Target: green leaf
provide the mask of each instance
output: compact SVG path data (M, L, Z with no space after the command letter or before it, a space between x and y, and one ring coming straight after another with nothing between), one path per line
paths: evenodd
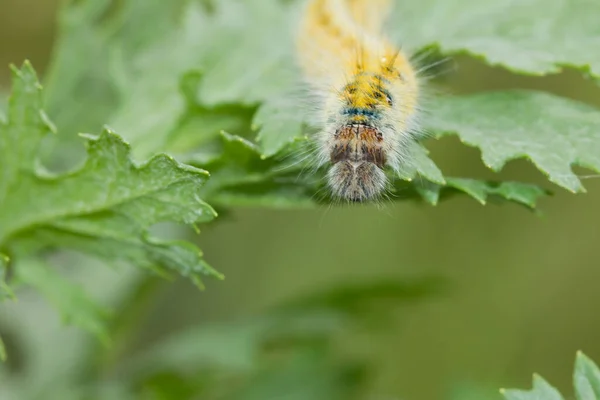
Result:
M0 243L9 248L26 244L38 248L48 245L71 247L111 259L127 260L139 266L168 268L190 277L199 283L199 274L220 276L202 260L200 251L188 243L165 243L148 236L147 231L154 224L165 221L193 224L212 220L216 214L211 207L198 198L198 189L208 177L207 172L180 164L168 156L159 154L141 166L136 165L129 159L129 146L115 134L107 130L98 137L87 136L88 158L81 167L64 175L55 176L35 167L36 151L42 137L50 128L41 108L40 89L33 70L27 62L21 70L14 69L14 88L9 111L9 121L0 129L0 164L3 174L0 183L0 202L4 205L0 214Z
M273 156L285 146L303 135L306 118L303 112L299 112L300 105L292 90L298 82L298 75L293 63L292 30L295 7L267 0L261 0L253 2L233 1L219 3L216 28L224 31L219 35L221 49L225 48L229 51L215 52L198 89L198 98L201 104L211 105L237 103L248 105L261 104L253 120L252 127L258 131L257 138L264 158ZM237 22L231 30L232 21Z
M298 111L297 106L288 102L268 102L261 106L259 110L254 117L253 124L254 129L258 130L257 141L260 143L262 156L264 158L270 157L276 154L287 145L291 143L295 140L303 136L303 127L305 123L305 117Z
M212 204L226 206L244 206L268 205L272 207L295 207L310 206L318 203L319 199L314 196L319 186L319 175L305 173L302 180L297 177L307 165L301 163L283 164L274 159L262 159L260 147L241 137L223 132L216 156L205 161L190 159L189 161L211 171L212 178L203 189L203 194Z
M413 142L410 146L409 150L410 158L410 163L403 167L403 168L399 175L399 178L411 181L418 177L426 178L428 181L442 185L446 183L442 173L432 160L428 157L428 151L423 146L416 142Z
M292 42L294 21L299 11L296 7L272 1L261 0L254 2L234 2L223 3L221 15L229 17L235 15L244 21L235 32L224 32L221 36L226 38L222 45L232 50L215 54L215 62L207 71L198 90L200 102L211 105L239 102L243 104L261 104L252 122L253 129L257 131L256 139L260 146L262 158L272 157L281 151L284 147L305 136L307 126L312 125L305 106L306 99L296 91L300 85L299 71L295 68Z
M530 391L516 390L508 390L502 389L501 392L506 400L563 400L562 395L557 390L538 375L534 375L533 382L533 387Z
M134 79L134 90L113 125L133 133L129 137L137 146L137 138L142 135L145 140L167 134L184 111L177 83L184 71L200 71L202 76L193 98L198 105L210 108L229 104L261 105L253 121L253 127L258 130L258 136L264 156L272 156L303 133L304 118L298 112L298 102L285 96L294 96L290 91L297 83L298 75L293 63L291 22L295 15L295 7L277 2L263 0L253 1L232 0L214 4L210 14L191 2L181 26L173 35L151 48L136 61L137 65L144 67L139 79ZM140 116L155 116L140 128Z
M12 255L11 266L18 280L39 290L54 303L66 319L91 331L107 341L108 334L102 322L102 312L77 288L64 281L34 257L37 252L46 248L68 248L89 253L110 261L126 261L139 267L173 271L190 278L201 286L200 275L222 277L205 262L199 249L187 242L165 242L149 236L148 230L154 225L161 222L195 224L212 220L216 214L213 209L199 198L199 189L209 176L206 172L177 162L167 155L159 154L140 166L131 162L129 145L111 131L106 130L98 137L86 136L87 158L82 165L60 176L47 171L36 162L39 145L45 134L54 130L41 108L41 89L32 66L27 61L21 69L13 68L13 89L9 103L8 120L0 124L0 247ZM10 293L3 283L2 291Z
M447 184L446 188L450 188L458 190L468 194L484 206L490 198L500 198L518 203L528 207L532 209L536 208L537 202L541 197L547 196L550 193L537 186L516 182L512 182L508 181L497 183L461 178L447 178Z
M177 16L184 0L163 1L159 0L129 0L117 3L109 0L64 1L59 13L58 35L54 48L52 61L45 78L46 94L49 113L61 128L62 134L69 134L73 140L76 132L94 132L107 122L112 114L121 107L129 94L132 77L139 72L135 69L134 61L149 47L171 34L177 22ZM160 86L162 79L154 82Z
M595 363L581 352L578 352L577 355L574 376L574 384L576 392L576 396L578 400L600 400L600 371Z
M67 2L60 9L58 21L59 28L50 66L46 75L44 85L47 89L45 93L48 112L61 128L64 134L69 134L74 140L76 132L87 132L96 130L106 122L106 117L116 105L118 92L114 80L106 73L110 68L109 32L97 26L103 15L107 14L111 0L97 0L95 1Z
M188 106L182 90L187 72L201 69L202 63L210 52L208 43L201 38L208 38L215 22L208 18L206 12L195 3L191 3L184 14L185 18L178 26L140 52L130 63L129 70L124 81L122 105L111 118L111 124L120 132L126 132L126 138L133 144L137 155L145 157L163 149L172 131L176 129L179 121L185 114Z
M573 379L575 390L575 395L577 400L596 400L600 399L600 371L595 363L581 352L577 354ZM553 387L538 375L534 375L533 389L529 391L515 390L500 390L506 400L563 400L562 395Z
M216 3L212 18L213 26L222 34L210 36L204 46L216 50L206 54L211 56L210 61L205 61L204 78L198 90L198 96L203 104L213 105L227 103L254 104L268 100L273 96L280 96L283 89L295 83L296 75L293 66L293 49L290 45L293 38L293 23L297 8L281 1L263 0L231 0Z
M502 202L508 201L523 205L532 210L536 210L539 199L544 197L550 195L550 192L535 185L509 181L501 182L484 181L466 178L446 177L446 185L440 185L427 181L414 181L412 188L426 202L432 205L436 205L442 200L448 199L459 193L467 194L483 205L491 201ZM399 196L406 198L412 196L411 188L400 182L396 186L396 190Z
M107 345L110 341L109 334L106 322L109 312L90 299L82 289L64 279L47 264L38 260L24 256L20 258L15 280L19 284L25 284L35 289L60 311L64 322L78 326L96 335Z
M600 2L586 0L531 0L524 2L515 2L508 0L486 0L475 2L468 0L427 0L418 2L396 1L394 13L389 25L395 39L407 47L415 49L437 44L444 53L468 53L494 65L501 65L515 72L539 75L558 72L564 67L574 67L600 78L600 53L589 50L596 47L600 37L600 30L597 22L600 18Z
M524 157L529 159L554 183L572 191L584 191L582 184L571 168L573 164L600 172L600 110L585 104L546 93L533 91L509 91L486 93L442 99L435 106L436 118L429 121L429 127L441 134L449 133L457 134L464 143L481 148L483 162L494 171L498 171L510 160Z
M249 133L250 122L253 114L253 109L236 106L227 106L208 109L200 106L190 105L187 113L183 116L178 124L178 128L169 135L165 146L168 152L175 154L182 160L198 160L203 159L207 160L215 157L220 143L222 131L233 132L243 136Z

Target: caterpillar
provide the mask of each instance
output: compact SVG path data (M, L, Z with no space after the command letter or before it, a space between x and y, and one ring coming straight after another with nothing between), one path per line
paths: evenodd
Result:
M308 0L303 9L296 37L296 49L299 66L306 81L318 95L318 106L320 129L315 138L318 165L328 165L327 182L333 197L354 202L363 202L377 199L384 193L389 184L385 171L388 166L398 173L409 157L407 149L416 132L420 90L417 74L408 57L383 34L383 28L391 7L390 0Z

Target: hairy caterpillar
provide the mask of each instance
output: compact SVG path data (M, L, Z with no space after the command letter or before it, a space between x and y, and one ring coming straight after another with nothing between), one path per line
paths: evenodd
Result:
M298 60L306 80L320 96L318 105L322 127L316 138L318 150L317 157L319 165L330 164L327 178L329 187L334 197L358 202L376 199L384 193L388 183L385 172L387 166L398 172L407 161L407 146L414 136L419 100L419 86L416 72L405 54L386 39L382 32L384 23L390 8L389 0L309 0L303 11L296 42Z

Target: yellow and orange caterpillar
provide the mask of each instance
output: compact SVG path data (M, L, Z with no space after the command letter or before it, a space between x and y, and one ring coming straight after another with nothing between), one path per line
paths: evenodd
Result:
M309 0L304 8L297 38L298 61L303 71L305 79L319 95L318 107L322 123L321 130L317 136L319 165L330 164L328 175L328 184L334 196L351 201L366 201L379 198L385 191L388 183L384 170L387 165L398 172L407 161L407 146L413 138L416 128L419 94L419 85L416 72L407 57L382 34L383 26L390 9L389 0Z

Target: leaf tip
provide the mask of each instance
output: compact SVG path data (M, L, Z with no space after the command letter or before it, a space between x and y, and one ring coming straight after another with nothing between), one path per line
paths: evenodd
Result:
M33 69L33 67L29 59L25 59L23 62L23 68Z
M199 290L204 291L205 289L206 288L199 275L195 274L191 276L192 283L199 289Z
M32 63L26 58L19 69L15 64L10 64L9 67L12 73L14 79L27 80L31 82L35 82L36 89L41 89L41 85L38 80L36 71L33 67Z
M86 133L81 133L81 132L76 135L83 139L90 140L96 140L97 138L97 136L92 134Z
M211 276L218 280L223 281L225 278L224 274L221 273L215 269L205 262L204 263L204 267L206 271L206 274Z
M578 350L576 353L576 362L584 362L590 360L585 354L582 350Z

